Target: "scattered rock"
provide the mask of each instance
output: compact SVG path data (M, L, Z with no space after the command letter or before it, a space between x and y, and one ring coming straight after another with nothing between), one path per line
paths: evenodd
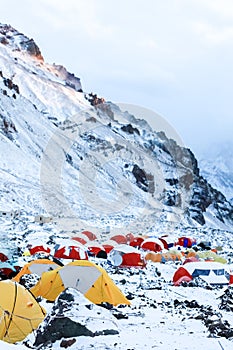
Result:
M36 285L37 281L38 282L40 278L37 274L26 274L22 276L21 277L19 283L23 285L26 289L29 289Z
M231 312L233 311L233 287L229 286L228 289L226 289L224 293L220 298L221 302L220 301L219 309L222 310L226 311Z

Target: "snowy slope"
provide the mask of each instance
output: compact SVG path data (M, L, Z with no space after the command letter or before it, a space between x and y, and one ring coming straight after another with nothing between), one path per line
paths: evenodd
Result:
M32 214L48 213L53 216L55 222L62 230L83 229L90 227L98 227L100 232L109 227L120 231L124 227L137 232L164 229L171 231L182 223L187 226L208 225L224 228L232 228L232 208L221 193L215 190L200 176L197 162L191 150L179 146L162 132L156 132L145 122L120 109L111 102L106 102L93 94L86 94L82 92L80 80L60 66L46 64L39 49L35 43L9 26L0 26L0 57L0 130L2 157L0 168L2 182L0 204L2 210L20 209Z
M232 158L233 148L233 144L229 142L227 143L213 145L202 155L199 163L201 172L204 177L211 183L213 187L217 188L225 195L227 199L233 203L233 162Z

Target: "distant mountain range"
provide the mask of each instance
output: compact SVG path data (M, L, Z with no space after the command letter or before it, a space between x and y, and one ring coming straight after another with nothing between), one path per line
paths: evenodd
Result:
M46 64L40 50L35 42L8 25L0 25L0 145L1 153L0 174L1 178L0 199L1 211L17 209L33 214L48 213L66 231L73 229L85 229L90 226L97 226L103 229L109 226L119 228L126 227L140 233L183 225L190 226L209 226L232 229L233 225L233 208L220 191L221 187L214 188L200 173L197 161L191 150L180 146L162 132L154 131L143 118L137 119L130 113L94 94L84 92L79 78L66 70L63 66Z
M213 187L219 189L233 205L233 160L232 156L233 152L233 142L228 142L212 145L209 148L200 158L199 164L201 173L208 181Z

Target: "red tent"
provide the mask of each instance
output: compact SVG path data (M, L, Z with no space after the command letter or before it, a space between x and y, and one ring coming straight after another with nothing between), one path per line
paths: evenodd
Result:
M116 242L112 240L109 240L107 241L102 244L107 254L108 253L118 244Z
M175 286L179 286L182 282L187 281L185 282L190 282L192 279L192 275L183 267L179 267L177 271L175 273L173 277L173 282Z
M112 240L118 243L119 244L127 244L127 240L126 236L122 234L117 234L119 235L115 235L111 237L111 241Z
M0 261L3 262L7 261L8 259L8 258L4 253L0 252Z
M59 246L55 247L54 257L57 258L67 259L78 260L88 260L88 255L85 249L80 248L82 247L76 246L63 246L57 245Z
M143 241L141 245L141 248L145 250L151 250L149 251L159 252L163 250L164 249L164 245L163 244L159 239L152 237L153 238L148 238Z
M190 262L178 268L173 277L173 281L174 285L178 286L184 281L190 281L197 276L206 282L211 285L229 285L229 267L225 264L217 262L211 262L199 261L197 262Z
M163 236L159 238L163 244L165 249L169 249L173 247L174 245L174 240L167 236Z
M12 264L8 262L0 262L0 276L2 279L6 279L11 278L11 277L16 275L19 272L20 268L17 264Z
M48 246L40 245L36 245L38 246L30 247L29 250L30 254L33 255L37 253L43 252L49 254L50 254L51 250Z
M105 253L105 248L99 243L95 241L90 241L92 242L89 242L85 245L90 253L95 256L101 251L104 251Z
M130 241L131 243L134 239L134 235L131 233L129 233L125 235L126 239L128 244L130 244Z
M142 237L134 237L134 239L130 242L130 246L136 247L140 247L142 243L144 240L144 238Z
M178 237L178 241L177 245L179 245L185 247L190 248L194 245L196 245L196 240L192 238L183 236L179 238Z
M135 248L128 245L120 245L113 248L113 250L109 253L108 258L108 260L111 265L121 267L137 267L142 268L146 266L146 262L143 257L139 250Z
M92 240L96 240L97 238L97 237L93 232L89 231L82 231L82 234L86 236L88 239L92 241Z
M89 241L89 239L87 239L77 236L73 237L72 238L72 239L84 245L88 242L86 241Z

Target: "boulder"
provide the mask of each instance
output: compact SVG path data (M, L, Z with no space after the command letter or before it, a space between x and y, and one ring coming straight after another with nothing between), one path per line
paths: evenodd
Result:
M72 338L82 336L87 336L94 337L100 335L111 335L119 333L116 324L116 320L109 311L92 303L79 292L72 288L68 288L58 296L51 310L47 315L45 319L36 332L34 346L38 347L42 344L46 344L53 343L63 338Z

